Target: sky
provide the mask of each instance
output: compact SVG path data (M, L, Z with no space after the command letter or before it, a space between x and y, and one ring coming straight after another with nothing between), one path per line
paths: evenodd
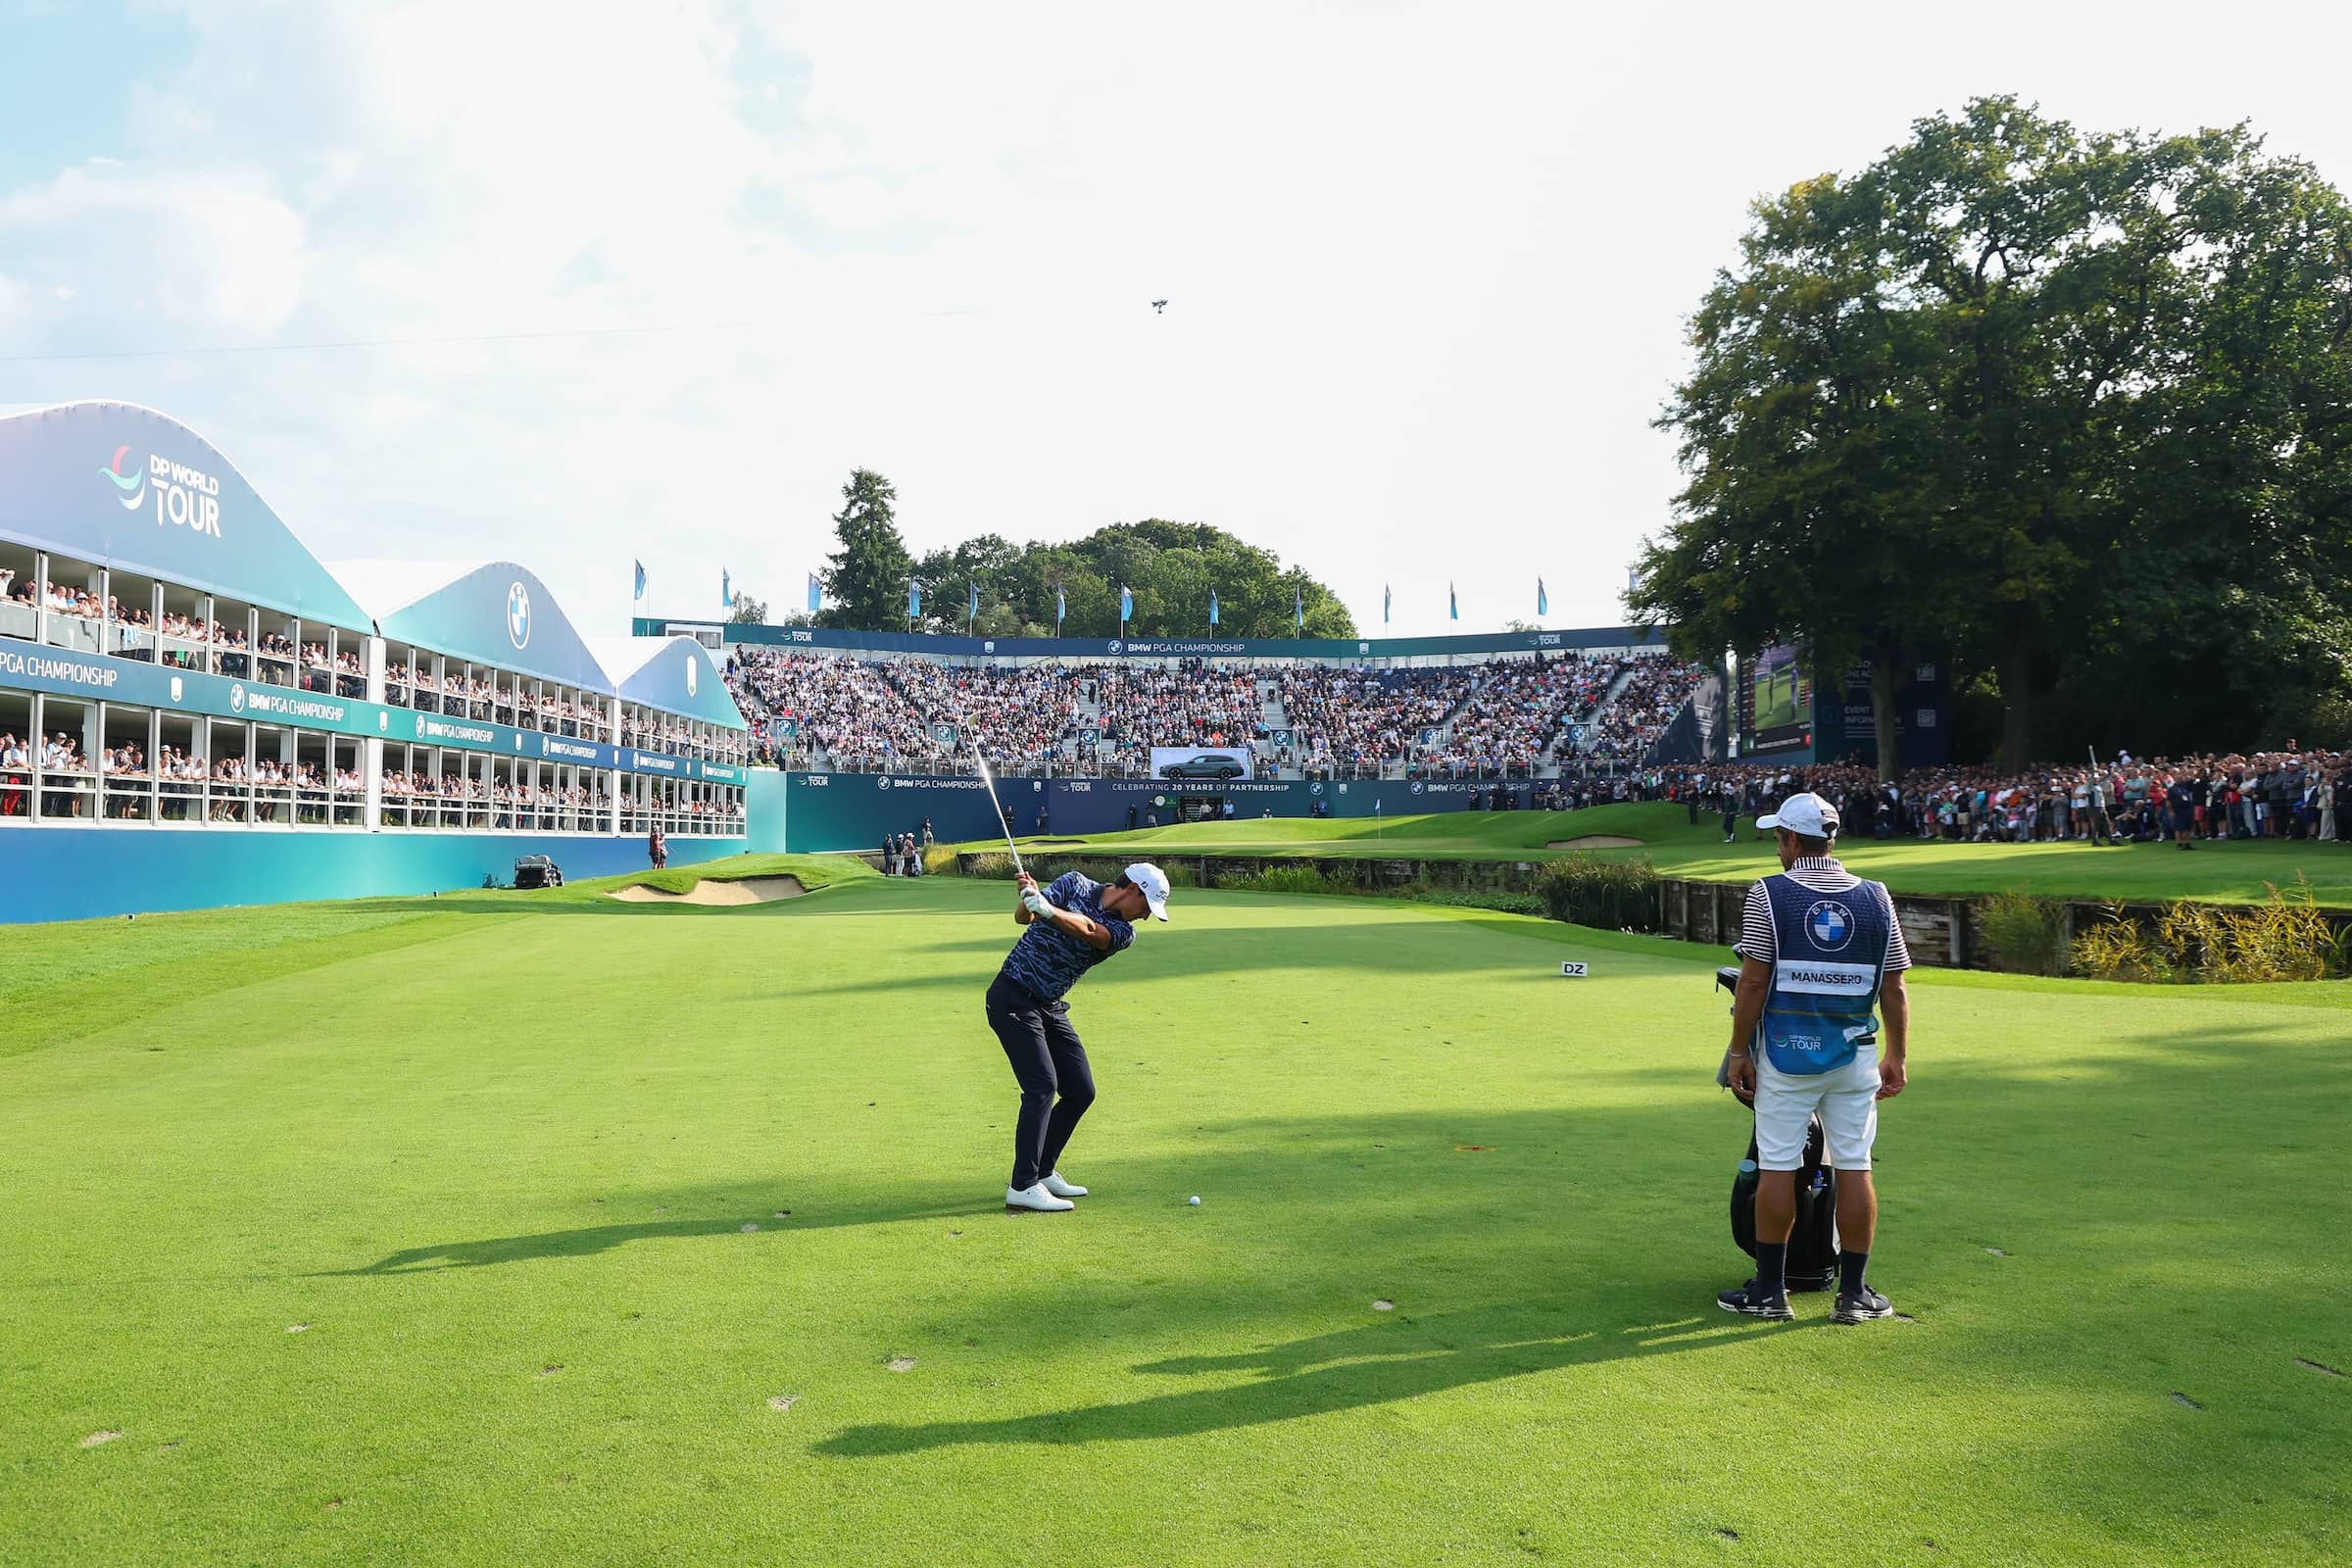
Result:
M2044 3L2024 14L1879 5L1622 7L1607 17L1557 4L853 5L340 3L0 0L0 410L101 397L158 408L213 440L321 558L508 558L533 568L590 633L625 629L633 559L651 579L642 613L716 616L721 567L777 611L800 605L853 467L886 473L916 553L984 532L1057 541L1145 515L1213 523L1304 567L1343 596L1365 635L1487 631L1533 617L1541 575L1555 626L1612 625L1638 542L1667 522L1679 481L1673 439L1651 423L1689 357L1684 324L1761 194L1869 162L1921 117L2008 91L2086 127L2178 130L2245 121L2341 185L2352 184L2352 122L2340 105L2352 12L2341 6Z

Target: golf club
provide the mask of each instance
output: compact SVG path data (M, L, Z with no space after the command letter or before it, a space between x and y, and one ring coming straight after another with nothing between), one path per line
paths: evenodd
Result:
M989 794L999 821L1003 829L1015 870L1016 878L1026 874L1011 830L1011 825L999 798L993 775L975 740L972 744L972 753L980 776Z

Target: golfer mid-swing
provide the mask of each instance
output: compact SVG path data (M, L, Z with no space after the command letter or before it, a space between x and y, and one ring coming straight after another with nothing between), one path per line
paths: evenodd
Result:
M1026 873L1019 877L1020 900L1013 918L1025 928L986 995L986 1011L1021 1088L1013 1166L1005 1197L1008 1211L1067 1211L1088 1189L1063 1181L1055 1165L1076 1125L1096 1096L1085 1048L1068 1020L1065 995L1087 970L1133 943L1133 922L1147 912L1164 922L1169 883L1159 867L1140 862L1130 866L1108 887L1077 872L1066 873L1042 892Z

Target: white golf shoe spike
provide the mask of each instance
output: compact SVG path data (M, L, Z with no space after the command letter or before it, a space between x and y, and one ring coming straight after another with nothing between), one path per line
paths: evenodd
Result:
M1049 1192L1042 1182L1025 1189L1006 1188L1005 1206L1008 1210L1054 1212L1074 1209L1075 1204Z

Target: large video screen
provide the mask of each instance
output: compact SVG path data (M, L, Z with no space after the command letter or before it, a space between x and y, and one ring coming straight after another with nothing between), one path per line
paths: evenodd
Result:
M1814 696L1810 681L1802 671L1794 650L1784 646L1765 649L1749 662L1743 695L1743 753L1765 754L1808 745L1814 721Z

